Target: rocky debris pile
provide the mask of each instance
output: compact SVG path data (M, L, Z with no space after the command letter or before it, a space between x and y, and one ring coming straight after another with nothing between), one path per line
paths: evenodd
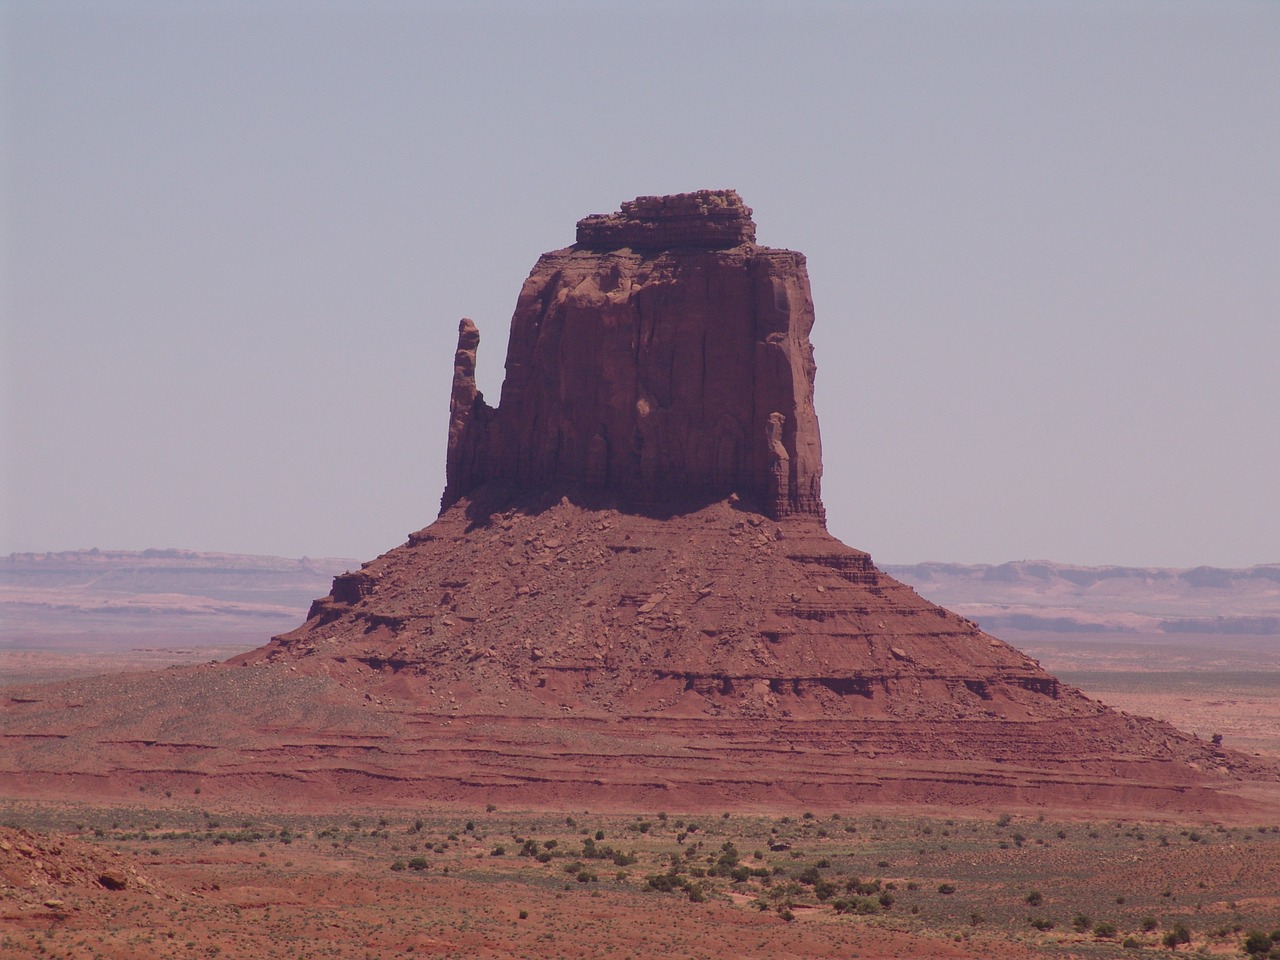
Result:
M56 921L83 910L95 910L106 895L125 893L174 899L178 896L164 884L158 884L138 870L133 862L117 852L100 848L72 837L39 834L0 825L0 900L6 905L0 912L0 927L7 920L18 924Z
M681 509L738 493L771 518L800 514L822 517L820 436L812 399L815 368L809 337L814 315L805 258L799 253L756 246L751 213L734 191L704 191L670 197L643 197L624 205L621 212L580 221L577 245L542 255L524 285L512 321L500 404L492 409L475 386L479 330L470 319L460 322L451 404L444 509L488 484L503 483L523 494L546 489L605 497L636 508Z

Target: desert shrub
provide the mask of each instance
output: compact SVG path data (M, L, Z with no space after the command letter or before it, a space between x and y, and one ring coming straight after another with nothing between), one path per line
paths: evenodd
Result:
M1076 931L1082 932L1089 928L1090 922L1090 918L1086 915L1082 913L1076 913L1073 918L1072 924Z
M1150 932L1156 929L1158 924L1156 918L1149 916L1142 918L1141 925L1143 932Z
M1255 956L1262 956L1270 952L1272 945L1272 936L1260 930L1253 930L1246 935L1243 946L1246 953Z
M1170 949L1174 949L1181 944L1191 942L1191 936L1187 927L1181 923L1175 923L1173 927L1165 934L1162 941L1165 946Z
M421 857L414 857L408 861L408 866L410 870L421 871L427 869L427 862L425 858Z
M700 903L706 901L706 896L702 884L698 883L688 885L688 897L691 902Z
M406 866L405 862L401 860L397 860L392 863L390 867L391 870L399 872L405 870Z
M672 873L652 875L646 878L647 888L661 892L669 892L686 887L687 880Z
M834 900L831 904L837 913L853 913L859 915L873 915L879 912L880 908L876 901L868 898L856 897L846 899L842 898Z
M1141 944L1138 940L1131 936L1125 938L1121 945L1126 949L1136 950L1141 949Z
M824 902L832 897L837 891L837 886L829 881L822 879L818 879L813 885L814 893L817 899Z
M524 920L528 919L529 915L528 910L520 910L518 915L520 920Z
M1029 918L1028 923L1037 930L1046 931L1054 928L1055 924L1053 921L1045 918Z
M954 884L947 883L939 884L938 890L939 894L948 895L952 894L957 890Z
M730 871L739 863L740 857L739 852L732 842L725 842L721 848L721 853L718 858L717 865L722 871L726 872Z
M1104 939L1109 939L1114 937L1118 931L1114 924L1107 922L1101 922L1094 926L1093 932L1096 937Z
M500 857L505 856L506 851L504 846L498 845L491 850L490 856L495 857Z
M1039 906L1042 904L1043 900L1042 894L1038 891L1033 890L1026 895L1024 899L1027 904L1033 906Z

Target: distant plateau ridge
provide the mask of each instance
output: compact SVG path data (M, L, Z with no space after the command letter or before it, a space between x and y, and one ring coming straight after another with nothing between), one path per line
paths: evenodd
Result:
M0 560L0 642L12 645L26 635L171 632L178 635L197 624L203 633L222 623L230 635L263 638L302 619L314 599L328 594L332 577L362 566L352 558L295 558L168 549L133 551L95 549L41 553L13 553ZM922 563L909 565L881 564L883 571L912 586L925 598L969 617L990 633L1011 630L1050 633L1187 633L1280 636L1280 563L1233 569L1205 566L1187 569L1109 566L1080 566L1044 561L1020 561L997 564Z

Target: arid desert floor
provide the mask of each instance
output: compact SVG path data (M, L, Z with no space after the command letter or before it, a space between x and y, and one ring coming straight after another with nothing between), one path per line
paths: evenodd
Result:
M1280 825L1201 825L995 815L959 818L853 811L847 816L753 816L656 811L634 816L468 810L273 817L202 808L199 797L143 797L133 806L4 804L0 847L0 877L6 885L0 913L0 957L703 957L1122 956L1164 949L1165 938L1187 931L1180 952L1238 956L1245 932L1280 927Z
M281 814L250 796L236 802L150 786L127 801L72 795L53 802L0 799L0 958L624 957L1130 957L1135 955L1241 957L1248 932L1280 933L1280 822L1187 816L1170 821L1138 808L1120 817L1083 810L883 808L840 811L707 809L610 811L487 808L461 804L389 810L349 797L341 805ZM1280 760L1280 660L1273 637L1181 637L1164 634L1097 635L1005 630L1001 635L1069 683L1121 710L1155 716L1263 759ZM261 638L198 630L167 636L161 631L94 640L92 631L0 649L0 685L207 662L250 648Z

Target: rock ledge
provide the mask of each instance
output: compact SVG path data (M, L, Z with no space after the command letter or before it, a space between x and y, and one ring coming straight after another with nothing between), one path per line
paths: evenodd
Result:
M750 209L734 189L724 190L706 190L667 196L645 196L623 203L618 213L590 215L577 222L577 244L592 250L636 249L659 250L681 247L695 247L714 249L730 248L755 241L756 228Z

